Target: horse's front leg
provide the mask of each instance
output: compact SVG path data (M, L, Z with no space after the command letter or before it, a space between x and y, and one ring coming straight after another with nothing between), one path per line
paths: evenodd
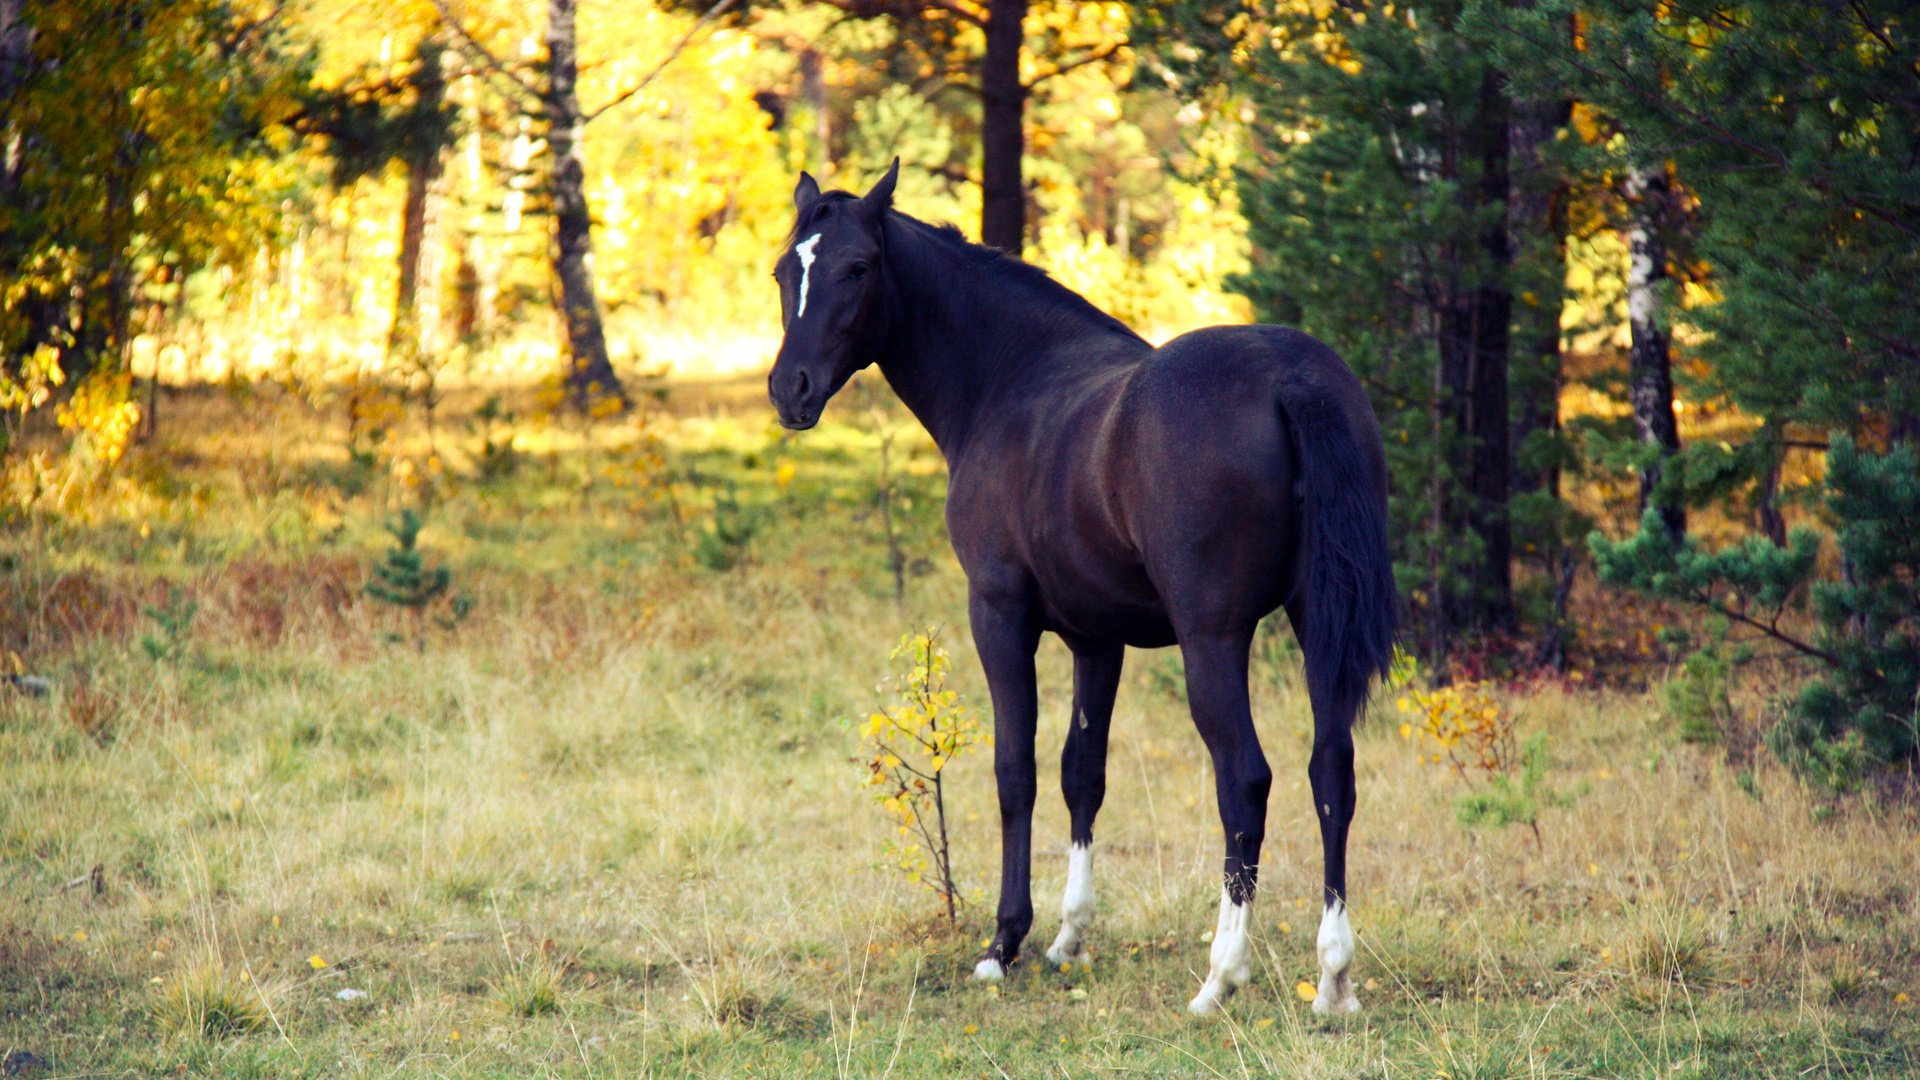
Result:
M1034 658L1040 632L1029 602L975 589L970 598L970 618L976 645L988 682L994 713L994 758L1002 832L1002 868L996 932L988 949L975 966L974 979L999 980L1016 957L1033 921L1030 882L1031 828L1036 792L1035 742L1037 703Z

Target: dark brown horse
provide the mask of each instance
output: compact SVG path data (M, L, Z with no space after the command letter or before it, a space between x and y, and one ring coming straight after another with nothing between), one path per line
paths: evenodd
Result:
M1017 955L1034 919L1029 885L1037 701L1034 656L1041 633L1055 632L1074 653L1074 700L1060 777L1071 818L1069 873L1060 934L1047 955L1057 963L1079 957L1094 905L1090 877L1093 822L1104 798L1108 727L1126 647L1181 647L1192 717L1211 755L1225 843L1224 879L1209 976L1189 1007L1210 1012L1249 978L1248 929L1272 776L1251 719L1248 690L1249 647L1259 619L1284 605L1303 649L1316 733L1308 767L1323 840L1325 906L1318 936L1321 1011L1356 1011L1349 969L1355 946L1346 911L1345 844L1356 801L1350 729L1374 675L1390 663L1396 604L1386 533L1386 475L1379 428L1360 384L1336 353L1304 333L1272 326L1215 328L1187 334L1158 349L1035 268L890 209L898 162L866 196L822 191L805 173L795 190L796 224L776 268L786 332L768 383L781 424L797 431L815 425L826 403L858 369L874 363L937 443L951 470L947 517L952 544L968 576L971 629L992 693L1003 859L996 933L974 976L998 980Z

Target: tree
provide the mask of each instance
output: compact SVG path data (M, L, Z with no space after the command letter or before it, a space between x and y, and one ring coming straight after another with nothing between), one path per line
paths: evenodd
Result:
M1676 536L1685 532L1685 510L1678 499L1660 489L1668 461L1681 451L1675 412L1670 335L1663 323L1664 285L1668 280L1666 239L1677 216L1670 183L1662 167L1637 161L1628 166L1623 187L1627 209L1626 235L1630 259L1627 280L1627 298L1631 340L1629 384L1635 434L1644 449L1645 464L1640 469L1639 509L1643 514L1653 506L1663 527Z
M417 92L412 114L425 122L412 126L402 152L408 183L404 207L393 323L389 337L389 353L419 349L417 294L427 223L430 192L440 176L447 147L451 141L452 129L446 122L446 75L443 62L446 47L436 33L422 36L416 48L411 81Z
M606 343L602 312L591 269L592 219L585 193L585 176L577 145L589 118L578 101L577 0L548 0L544 34L545 56L526 64L509 64L498 57L444 0L434 0L457 45L514 107L535 121L544 133L547 158L544 192L554 222L550 256L568 352L564 381L572 404L585 412L603 404L623 412L629 405L625 390L612 367Z
M1543 0L1524 15L1485 20L1488 43L1526 83L1577 98L1612 119L1640 163L1668 162L1699 207L1692 215L1689 261L1703 265L1714 301L1686 312L1701 334L1693 352L1703 372L1699 393L1722 397L1758 421L1751 455L1691 446L1683 459L1720 457L1748 483L1761 483L1788 449L1822 446L1826 429L1841 428L1901 443L1920 439L1920 309L1908 301L1911 282L1920 278L1920 100L1913 96L1914 29L1895 17L1900 5L1867 0L1843 6L1679 3L1651 7L1620 0L1579 5L1582 31L1576 43L1557 30L1576 16L1571 0Z
M895 31L899 47L887 61L893 82L923 90L926 101L936 105L944 99L943 91L956 90L978 105L978 136L982 242L1019 256L1026 246L1030 201L1025 169L1027 116L1030 101L1041 85L1079 67L1119 59L1127 47L1124 35L1116 37L1108 24L1098 38L1077 33L1080 10L1092 5L1056 4L1031 5L1029 0L822 0L851 20L885 19ZM1023 58L1032 58L1032 74L1023 74Z
M1387 434L1398 575L1434 661L1443 662L1456 634L1507 625L1512 616L1508 499L1512 464L1508 386L1513 248L1506 205L1511 189L1510 107L1503 75L1456 23L1457 8L1310 5L1280 6L1136 5L1139 37L1196 100L1224 86L1228 109L1250 107L1249 152L1234 173L1255 251L1252 270L1234 282L1264 320L1296 324L1331 343L1364 378Z
M311 53L293 40L279 8L244 12L220 0L77 0L55 5L0 7L0 190L0 275L10 286L0 304L0 351L11 367L43 346L57 349L70 389L90 370L119 379L140 313L178 290L184 276L217 258L237 259L279 228L277 206L295 184L283 157Z
M1525 17L1486 21L1490 45L1529 84L1576 97L1612 120L1630 156L1626 176L1650 224L1673 195L1666 164L1698 202L1688 236L1712 300L1677 315L1696 327L1697 392L1735 407L1746 429L1667 457L1639 532L1620 541L1592 538L1603 579L1701 605L1801 655L1812 674L1768 740L1783 759L1830 783L1848 783L1864 763L1912 757L1920 642L1913 625L1920 483L1920 315L1909 295L1920 270L1920 104L1913 92L1917 42L1903 6L1862 0L1845 5L1711 4L1688 1L1651 6L1619 0L1579 5L1581 34L1569 44L1551 26L1575 14L1569 0L1545 0ZM1789 532L1777 503L1782 456L1793 451L1825 453L1821 511L1840 541L1839 573L1819 581L1818 534L1806 526ZM1759 512L1756 535L1709 553L1665 519L1659 498L1730 499L1744 492ZM1652 228L1634 253L1643 285L1672 260L1652 246L1663 230ZM1794 609L1810 594L1818 624L1811 635L1794 625Z

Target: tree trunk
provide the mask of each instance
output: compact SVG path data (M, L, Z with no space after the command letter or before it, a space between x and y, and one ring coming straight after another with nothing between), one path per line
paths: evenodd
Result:
M554 271L558 282L569 351L566 385L573 404L584 411L611 401L623 412L630 403L611 366L591 266L591 218L585 195L584 169L577 150L584 122L576 95L577 60L575 28L577 0L549 0L547 78L542 102L549 127L548 141L552 162L549 192L554 220Z
M1564 291L1566 221L1563 201L1564 181L1541 157L1540 150L1551 142L1555 130L1566 120L1568 101L1516 100L1509 129L1509 148L1514 176L1507 211L1507 229L1514 252L1518 290L1514 321L1519 338L1513 367L1514 415L1513 449L1517 458L1512 483L1516 492L1543 491L1559 497L1559 468L1553 463L1521 462L1529 438L1554 438L1560 430L1559 399L1562 386L1560 319Z
M1029 0L990 0L985 34L986 44L982 67L982 243L1018 256L1022 253L1025 231L1025 195L1022 175L1024 107L1027 91L1021 80L1019 65L1024 38L1024 22Z
M32 30L24 20L23 0L0 0L0 199L10 202L18 182L24 133L11 113L16 93L27 81L32 64L31 52Z
M394 316L388 343L388 354L397 354L418 348L420 331L416 301L431 188L441 175L444 154L438 139L415 139L403 158L409 180L404 208ZM421 113L438 113L444 104L446 88L441 60L442 46L431 36L422 39L416 52L415 85Z
M1508 374L1511 307L1508 278L1513 256L1504 220L1496 217L1477 239L1476 264L1468 276L1475 284L1456 295L1454 303L1443 314L1441 352L1454 430L1468 459L1465 518L1481 547L1469 571L1472 593L1456 606L1456 614L1470 625L1496 629L1512 623L1511 570L1512 541L1508 510L1511 465ZM1479 161L1478 183L1463 188L1463 196L1473 201L1468 209L1481 211L1504 204L1510 192L1507 106L1504 75L1491 69L1484 75L1467 148Z
M1656 447L1656 459L1641 472L1639 508L1643 517L1649 505L1656 505L1664 525L1676 538L1686 532L1685 510L1676 500L1656 495L1666 463L1680 447L1673 404L1673 388L1669 339L1662 325L1660 288L1666 279L1666 231L1673 221L1671 189L1663 169L1635 166L1630 169L1624 187L1628 205L1627 241L1630 253L1627 292L1631 337L1629 379L1635 429L1638 441Z

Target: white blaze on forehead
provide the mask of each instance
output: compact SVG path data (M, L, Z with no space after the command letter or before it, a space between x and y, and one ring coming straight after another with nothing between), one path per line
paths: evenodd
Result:
M817 257L816 250L822 234L818 233L794 246L793 250L800 261L802 268L802 280L799 287L795 319L802 317L806 309L810 278L810 270Z

